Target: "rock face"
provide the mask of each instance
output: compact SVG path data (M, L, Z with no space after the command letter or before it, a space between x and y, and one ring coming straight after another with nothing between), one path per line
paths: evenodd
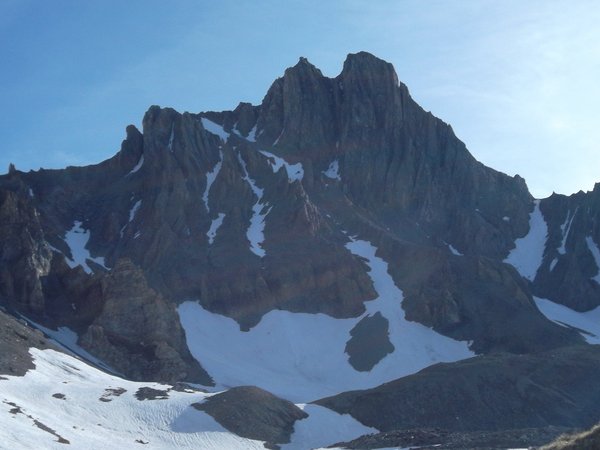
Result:
M539 428L554 426L573 428L592 425L600 419L600 410L596 407L600 397L600 390L592 374L598 370L600 363L600 350L595 346L574 346L543 353L519 356L505 354L487 355L455 363L434 365L416 374L368 390L349 392L315 402L343 414L350 414L362 423L383 431L429 427L458 431L500 430L520 428Z
M142 132L130 125L118 154L98 165L24 173L15 169L0 178L0 303L52 327L68 326L80 335L80 344L128 376L137 379L184 380L210 384L210 376L190 357L175 309L181 301L198 300L205 309L235 319L243 331L254 327L266 313L275 309L353 319L366 312L365 303L377 297L366 263L346 248L350 234L372 242L404 296L402 306L408 318L455 339L472 341L471 348L480 353L503 351L524 354L582 342L579 334L545 319L531 298L534 293L583 311L600 304L600 286L594 265L599 241L600 190L568 197L554 196L540 203L549 231L545 256L534 281L524 280L515 269L503 262L517 239L529 233L529 215L535 206L523 179L502 174L477 162L449 126L415 103L389 63L364 52L349 55L339 76L329 79L304 58L273 83L260 105L240 104L235 110L193 114L152 106L144 116ZM361 326L377 337L371 361L358 357L370 339L349 338L348 353L357 369L367 371L393 349L385 346L386 324L384 320Z
M205 411L224 427L238 435L252 439L264 441L272 445L289 443L291 435L294 429L294 423L309 416L291 402L279 398L259 388L250 386L242 386L233 388L209 398L205 402L192 405L199 410Z
M88 328L81 340L81 345L120 372L126 373L133 379L142 380L153 377L161 381L170 382L182 380L198 380L207 386L213 383L208 375L189 354L175 308L147 285L143 272L129 260L118 260L111 272L103 281L103 292L104 304L101 313Z
M0 309L0 383L2 383L2 375L17 376L23 376L28 370L36 368L32 357L28 350L33 347L43 349L57 349L52 342L45 338L41 332L32 328L17 320Z

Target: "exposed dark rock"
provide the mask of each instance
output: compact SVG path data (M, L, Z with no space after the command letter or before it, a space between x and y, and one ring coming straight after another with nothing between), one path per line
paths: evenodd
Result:
M196 409L204 411L210 415L226 429L240 436L252 439L264 441L271 444L280 444L289 443L295 422L309 416L292 403L286 400L281 399L257 387L244 386L232 388L225 392L209 397L205 402L193 404Z
M36 368L29 350L31 347L43 349L51 348L57 350L57 349L40 331L30 328L24 323L20 321L0 310L0 375L23 376L27 371ZM0 382L7 379L1 378Z
M437 429L421 429L399 430L362 436L349 442L335 444L330 447L341 447L351 449L370 449L398 447L405 448L415 448L431 450L436 449L473 449L484 450L515 448L529 448L533 445L541 445L553 439L567 430L559 427L547 427L545 428L519 429L493 432L489 431L469 432L453 432Z
M135 396L139 401L148 400L164 400L169 398L168 394L168 390L161 390L148 387L141 387L136 391Z
M350 331L351 339L346 343L345 351L349 356L349 362L357 371L369 371L382 359L388 354L394 351L394 347L389 340L388 333L389 324L387 319L378 312L371 316L366 316L358 322L354 328Z
M557 349L549 352L519 356L504 354L486 355L454 363L434 365L417 373L382 385L373 389L345 393L314 402L339 412L350 414L362 423L384 431L429 427L434 427L454 431L493 431L522 428L540 428L551 426L574 428L588 427L600 420L600 389L593 374L600 370L600 347L583 345Z
M81 345L95 354L118 371L126 372L131 378L143 380L151 376L161 381L199 380L205 384L212 382L208 375L189 354L178 316L173 305L166 302L162 296L147 286L143 272L128 260L119 260L109 275L103 281L103 294L105 301L102 311L81 339Z

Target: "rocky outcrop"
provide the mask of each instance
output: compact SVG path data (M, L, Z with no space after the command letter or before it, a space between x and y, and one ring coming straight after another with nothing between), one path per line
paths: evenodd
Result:
M49 272L52 255L49 247L45 241L39 215L23 191L28 192L23 187L21 191L0 190L0 303L28 314L39 315L43 313L45 308L45 301L42 287L41 278Z
M212 380L191 356L185 343L185 337L174 306L166 302L160 295L148 287L142 271L129 260L119 260L111 272L103 281L103 291L104 303L101 313L94 321L80 340L81 345L118 371L126 374L131 378L141 380L152 378L166 382L185 380L200 382L206 385L212 384Z
M314 402L343 414L350 414L362 423L384 431L428 427L434 427L452 431L500 430L519 428L555 426L574 428L591 426L600 419L600 389L593 374L599 369L600 351L596 346L573 346L542 353L520 356L504 354L486 355L455 363L434 365L416 374L387 383L371 390L348 392Z
M56 346L44 336L41 332L30 327L25 323L16 319L0 309L0 386L3 379L2 375L17 376L23 376L27 371L36 368L33 359L29 352L30 348L49 349L58 350Z
M202 403L197 403L193 405L196 409L206 412L225 428L239 436L266 442L270 449L276 444L282 444L289 443L294 429L294 423L307 417L306 413L289 401L283 400L259 388L251 386L233 387L222 393L210 397Z

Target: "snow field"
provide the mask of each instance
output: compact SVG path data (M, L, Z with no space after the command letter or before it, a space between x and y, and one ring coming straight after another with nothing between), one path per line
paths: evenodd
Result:
M401 305L402 293L396 286L387 271L387 263L375 255L376 248L366 241L353 240L346 245L352 253L366 259L378 298L365 303L367 311L362 317L347 319L336 319L323 314L309 314L275 310L266 314L258 325L247 332L240 331L239 326L233 319L207 311L194 301L184 302L177 308L191 353L211 375L220 388L244 385L255 385L293 402L307 402L348 390L369 388L413 373L437 362L450 362L474 356L466 342L455 341L417 323L406 321ZM396 350L384 358L369 372L358 372L348 362L345 346L350 337L350 330L365 316L380 312L389 322L389 337Z
M505 262L514 266L521 275L528 280L533 281L542 262L544 252L548 233L547 225L544 219L539 206L540 201L536 200L534 209L530 216L529 224L530 226L529 231L524 237L516 239L515 243L515 247L504 261Z

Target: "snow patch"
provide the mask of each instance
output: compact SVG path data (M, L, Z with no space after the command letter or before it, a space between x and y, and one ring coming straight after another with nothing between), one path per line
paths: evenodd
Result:
M592 238L591 236L586 237L586 241L588 248L593 256L596 264L597 269L597 273L592 279L600 285L600 250Z
M282 167L285 167L288 177L288 182L291 183L295 181L301 181L304 175L304 171L303 167L301 163L291 164L287 162L282 158L264 150L260 150L260 153L267 157L274 174Z
M223 153L221 149L219 152L219 161L215 165L211 171L207 173L206 177L207 177L206 187L202 197L206 208L207 212L211 212L210 211L208 200L210 190L220 171L222 166L223 158Z
M310 416L294 423L294 433L292 434L290 443L282 446L282 450L301 450L324 447L333 443L349 441L366 434L377 433L377 429L365 426L348 414L341 415L336 412L324 407L316 405L298 404L297 406Z
M202 401L210 395L199 392L180 392L170 390L171 386L156 383L132 382L100 371L71 356L56 351L31 348L30 352L34 358L35 369L29 370L23 377L7 376L2 382L2 398L0 404L0 426L3 448L20 449L38 448L113 449L133 448L170 449L264 449L263 442L242 438L225 430L207 414L193 409L190 404ZM168 399L139 401L134 394L143 387L169 391ZM70 442L70 446L57 442L57 437L42 429L33 425L33 418ZM19 406L23 414L9 413L13 407L10 403ZM62 398L53 397L54 393L64 394Z
M510 217L506 216L505 215L502 219L503 221L508 222L510 221Z
M34 198L34 193L32 189L33 188L29 188L28 193L30 198Z
M549 271L552 272L554 269L558 261L558 258L554 258L551 262L549 267Z
M130 223L134 220L137 213L142 204L142 200L138 200L131 209L129 213L129 221Z
M172 123L171 131L169 140L168 144L168 148L171 152L173 151L174 133L174 123Z
M454 247L451 244L447 243L446 244L453 255L460 256L465 256L460 252Z
M75 221L73 227L66 234L64 240L69 247L72 259L65 256L65 259L70 268L74 268L78 266L82 267L86 273L91 274L92 270L87 263L88 259L92 261L107 269L108 269L105 265L104 257L92 257L89 251L86 247L90 237L90 231L82 228L82 222L78 221Z
M283 128L279 135L273 143L272 146L276 146L279 142L283 135L285 130L285 128Z
M341 180L341 178L339 174L339 162L337 159L330 163L330 164L327 170L323 171L322 173L327 177L331 179L337 180Z
M138 162L133 168L126 176L132 175L140 170L144 162L144 155L141 155L141 156Z
M578 210L578 206L572 216L570 216L570 210L565 221L561 226L561 230L563 238L561 245L558 249L559 254L564 255L566 251L565 245L570 232L571 226L574 218Z
M201 118L200 120L205 130L219 137L225 142L230 138L230 133L224 131L223 127L213 122L206 118Z
M466 342L460 342L441 335L419 323L407 321L401 306L402 292L397 288L387 270L387 263L375 255L376 248L366 241L354 240L346 245L352 253L366 259L378 298L365 303L367 311L360 318L338 319L322 314L294 313L275 309L264 315L258 325L246 332L241 331L239 325L233 319L204 310L197 302L187 301L178 306L178 311L190 352L213 377L219 387L255 385L293 401L305 402L350 390L370 388L416 372L434 363L455 361L474 356ZM380 312L389 322L389 337L396 350L384 358L369 372L358 372L349 363L345 348L352 329L363 317Z
M244 174L243 178L249 185L253 192L257 196L257 200L252 209L253 214L250 220L250 224L247 230L247 237L250 242L250 250L261 258L265 256L266 252L262 247L265 237L264 238L265 219L270 210L270 208L265 211L265 205L262 204L262 199L264 190L258 187L253 179L251 179L248 173L246 163L238 152L237 156Z
M581 334L589 344L600 344L600 306L594 309L586 312L577 312L563 305L558 304L546 299L534 297L535 303L544 316L560 325L565 326L573 327L583 331Z
M225 217L225 213L219 213L217 218L213 219L210 227L207 233L208 241L209 239L209 245L213 243L216 236L218 230L221 226Z
M515 243L515 247L503 262L510 264L526 279L533 281L542 262L548 232L548 228L540 209L540 201L535 199L535 206L533 211L530 215L529 224L529 231L524 237L516 239Z

